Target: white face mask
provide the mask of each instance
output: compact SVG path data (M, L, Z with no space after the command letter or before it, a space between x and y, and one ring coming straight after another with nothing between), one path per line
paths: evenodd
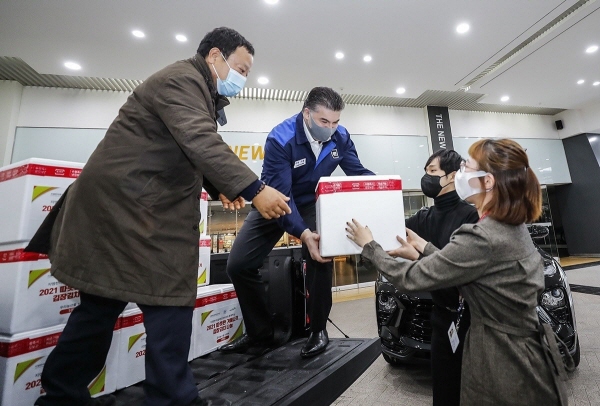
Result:
M484 189L472 187L469 182L471 179L476 178L482 177L488 175L489 173L484 171L466 172L465 173L461 167L461 170L456 173L455 180L455 188L458 195L462 200L466 200L469 197L481 193L486 192L486 190Z

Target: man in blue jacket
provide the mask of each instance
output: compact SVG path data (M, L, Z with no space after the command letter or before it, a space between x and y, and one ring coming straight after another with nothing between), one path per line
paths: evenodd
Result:
M329 343L326 325L332 302L331 294L333 265L330 259L322 258L319 254L319 236L316 232L315 190L320 177L331 175L339 165L347 175L375 175L362 166L348 131L338 123L345 104L340 95L330 88L316 87L310 91L301 112L276 126L269 134L266 141L262 177L265 183L291 198L288 204L292 210L291 214L283 216L278 219L265 220L255 208L251 210L234 242L227 264L227 270L237 293L246 328L246 334L219 349L225 352L243 352L251 346L270 345L273 339L273 328L261 276L258 270L269 253L285 231L303 241L303 256L307 262L308 314L312 331L301 351L301 356L307 358L323 352Z

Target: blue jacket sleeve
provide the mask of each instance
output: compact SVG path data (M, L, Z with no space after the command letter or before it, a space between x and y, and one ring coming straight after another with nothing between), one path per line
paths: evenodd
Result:
M285 231L298 238L308 227L300 215L295 204L292 194L292 158L285 148L272 138L268 138L265 145L265 152L263 164L262 179L266 184L276 189L285 195L290 197L288 204L293 213L280 217L277 221L280 227Z
M354 144L348 134L348 137L344 155L342 160L340 166L344 173L349 176L370 175L375 175L373 172L365 168L360 161Z

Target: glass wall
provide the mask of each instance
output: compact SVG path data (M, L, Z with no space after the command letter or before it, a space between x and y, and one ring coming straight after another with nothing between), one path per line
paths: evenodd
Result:
M542 249L550 254L554 257L560 257L559 252L559 241L557 241L557 234L555 228L555 223L553 218L550 204L551 204L547 187L542 185L542 213L539 219L533 224L547 227L549 231L548 236L542 239L538 239L535 241Z
M212 241L212 248L211 253L225 253L230 251L233 243L246 217L252 208L248 203L243 209L234 211L224 210L220 202L213 201L209 201L208 212L208 225L207 232ZM277 243L275 248L282 247L290 247L302 245L300 240L285 233Z

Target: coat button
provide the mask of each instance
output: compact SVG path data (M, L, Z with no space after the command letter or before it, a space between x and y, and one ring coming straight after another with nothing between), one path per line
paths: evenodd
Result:
M194 225L193 228L194 231L198 231L198 225Z
M198 201L199 199L200 201L201 196L200 192L199 195L198 193L196 197Z

